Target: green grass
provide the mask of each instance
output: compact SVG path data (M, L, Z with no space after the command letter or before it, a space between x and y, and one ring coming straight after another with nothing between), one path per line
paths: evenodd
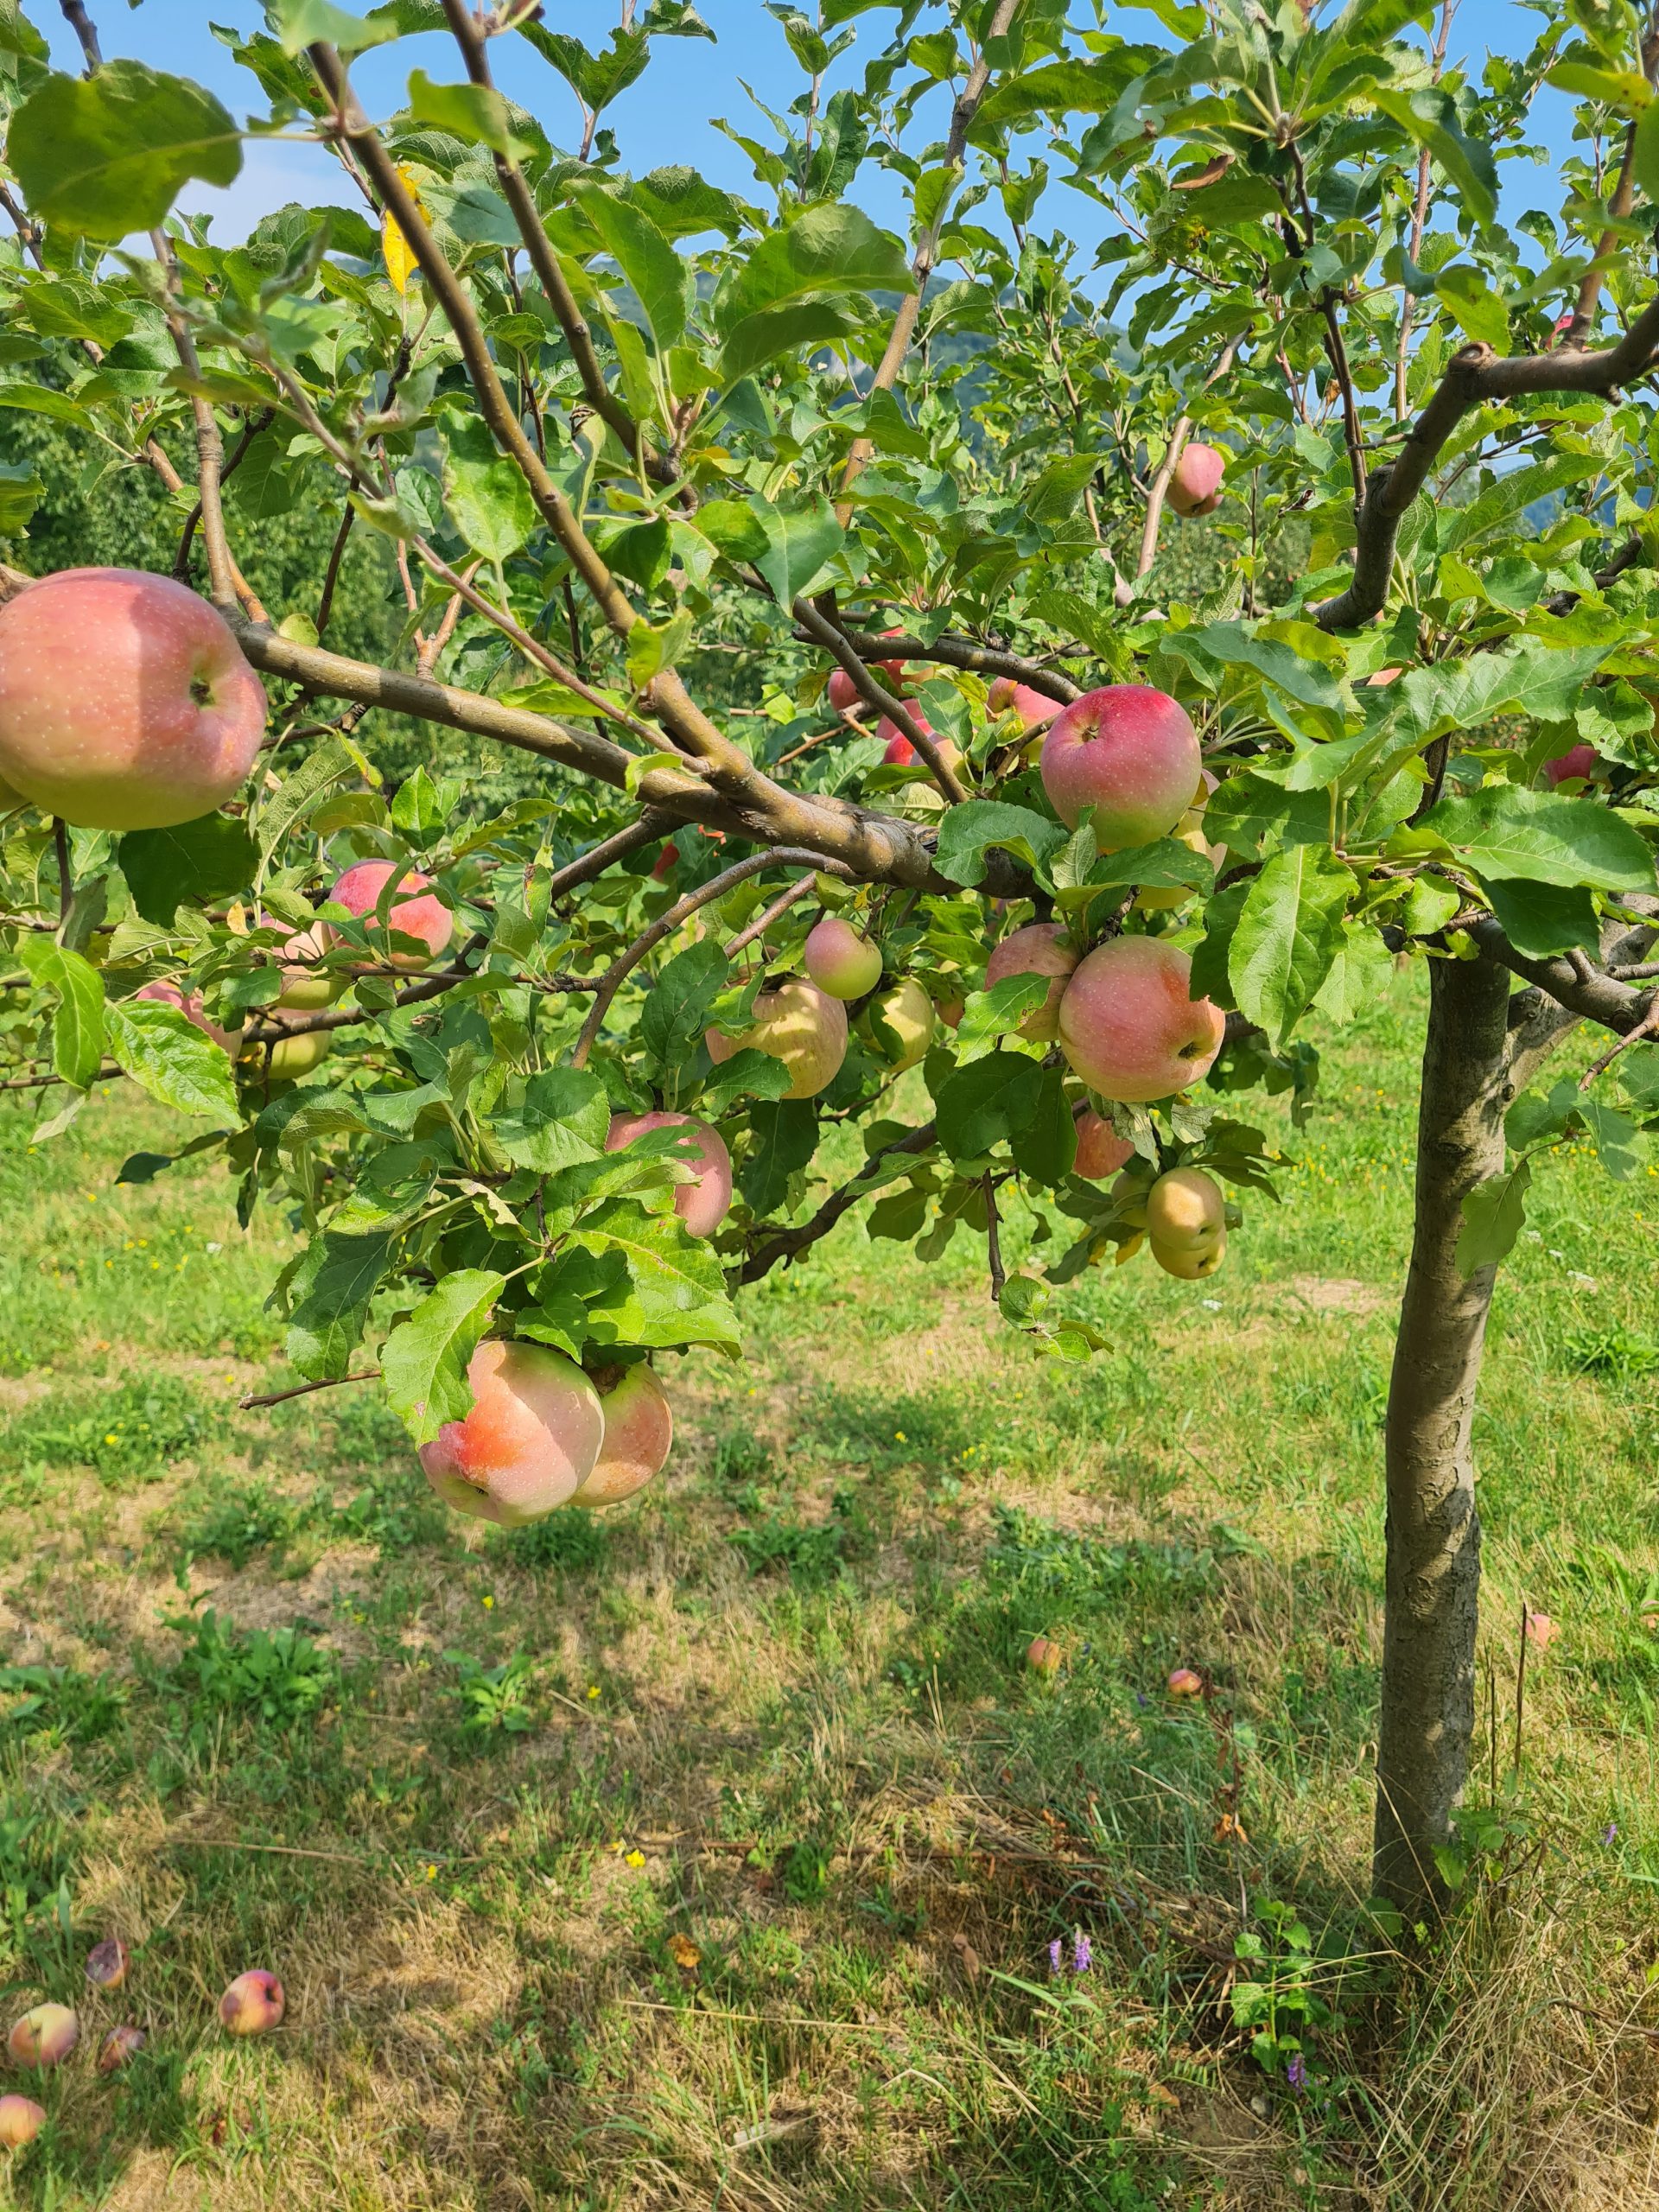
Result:
M188 1163L137 1190L112 1179L162 1122L117 1090L54 1147L31 1154L22 1113L0 1113L0 1970L15 2010L47 1994L81 2006L83 2050L42 2091L50 2127L0 2178L19 2206L394 2208L968 2208L981 2212L1141 2212L1158 2207L1636 2205L1653 2202L1652 1910L1659 1860L1653 1752L1659 1677L1659 1325L1650 1262L1659 1186L1615 1186L1574 1153L1539 1177L1529 1236L1500 1280L1478 1433L1487 1582L1478 1807L1497 1796L1452 1935L1407 1973L1363 1910L1381 1581L1380 1423L1408 1228L1418 1000L1411 982L1331 1046L1319 1114L1301 1136L1263 1109L1296 1160L1282 1207L1253 1198L1217 1279L1178 1286L1141 1260L1064 1294L1108 1338L1087 1366L1039 1362L996 1322L966 1236L929 1268L853 1226L747 1300L752 1361L668 1363L680 1430L668 1475L626 1508L503 1535L442 1514L394 1421L367 1388L240 1414L236 1398L285 1379L264 1295L288 1244L274 1216L237 1231L226 1185ZM280 2035L233 2047L213 2026L218 1990L255 1963L283 1976L290 2010ZM1561 1624L1530 1670L1519 1808L1510 1792L1516 1623L1523 1599ZM126 1936L135 1967L118 1997L87 1993L79 1962L103 1933ZM112 2084L92 2072L91 2049L123 2017L149 2033L144 2056ZM1175 1703L1163 1683L1176 1664L1201 1669L1212 1694ZM1052 1681L1022 1664L1039 1632L1067 1654Z

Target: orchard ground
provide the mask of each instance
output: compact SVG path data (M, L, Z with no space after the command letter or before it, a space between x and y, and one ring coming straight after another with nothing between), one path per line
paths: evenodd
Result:
M443 1514L372 1385L239 1414L238 1396L289 1381L262 1296L287 1247L273 1212L242 1238L218 1171L186 1162L144 1188L113 1185L120 1160L169 1136L161 1112L117 1088L64 1141L29 1154L28 1106L1 1116L0 1499L4 1972L13 2012L48 1996L81 2008L82 2050L41 2089L53 2123L0 2186L29 2208L824 2208L1617 2207L1659 2204L1655 1702L1659 1688L1659 1330L1652 1268L1659 1179L1617 1185L1591 1160L1557 1154L1529 1201L1532 1230L1502 1274L1478 1432L1486 1556L1478 1801L1509 1808L1522 1603L1558 1624L1528 1656L1520 1793L1469 1869L1459 1921L1425 1971L1402 1975L1363 1914L1381 1611L1381 1421L1408 1221L1420 976L1327 1046L1324 1093L1305 1135L1267 1109L1297 1166L1282 1210L1253 1198L1217 1279L1178 1285L1141 1257L1071 1290L1110 1343L1087 1367L1035 1361L994 1316L966 1241L929 1269L853 1224L746 1300L753 1360L665 1362L681 1427L666 1477L607 1518L567 1512L512 1535ZM220 1988L254 1965L287 1984L283 2029L233 2047L213 2024ZM128 1988L104 1999L80 1979L86 1947L118 1932L134 1947ZM149 2050L113 2084L91 2071L101 2031L124 2018L147 2029ZM1256 2063L1255 2031L1303 2042L1306 2085ZM1173 1702L1163 1684L1177 1665L1204 1670L1214 1695ZM1038 1633L1067 1654L1052 1680L1021 1663ZM1244 1983L1274 1992L1274 2017L1238 2025Z

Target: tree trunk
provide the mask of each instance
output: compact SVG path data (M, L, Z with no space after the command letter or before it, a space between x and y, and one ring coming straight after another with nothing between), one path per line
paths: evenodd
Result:
M1433 961L1421 1084L1413 1244L1393 1364L1387 1420L1386 1608L1374 1844L1374 1891L1416 1921L1442 1892L1434 1853L1446 1843L1467 1768L1473 1726L1480 1542L1471 1432L1495 1268L1464 1277L1455 1260L1464 1196L1504 1166L1503 1114L1511 1096L1508 1029L1510 979L1493 963L1446 958Z

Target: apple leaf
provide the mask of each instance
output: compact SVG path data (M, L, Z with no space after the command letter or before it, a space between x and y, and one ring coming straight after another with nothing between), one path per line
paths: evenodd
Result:
M20 932L16 953L35 982L57 994L58 1006L53 1026L54 1070L66 1084L85 1092L96 1077L105 1050L105 993L102 976L80 955L43 936Z
M451 517L473 550L496 565L507 559L524 543L537 525L537 511L528 485L514 464L500 451L482 419L450 413L442 425L444 495Z
M1228 951L1228 976L1240 1010L1281 1044L1328 975L1343 945L1342 918L1356 885L1351 873L1328 853L1314 846L1297 845L1274 855L1249 887Z
M495 1140L511 1160L544 1176L603 1154L611 1112L604 1086L596 1075L570 1068L555 1068L531 1077L518 1109L502 1113L493 1128Z
M108 63L89 79L54 73L12 115L6 152L32 211L61 230L111 240L155 228L164 220L182 186L192 178L220 188L232 183L242 169L241 136L231 115L211 92L192 82L124 59Z
M159 928L169 929L179 906L195 906L237 894L252 884L257 864L256 849L245 822L213 813L169 828L130 832L122 838L118 855L121 870L139 913Z
M160 1001L130 1000L108 1004L104 1010L107 1049L124 1071L162 1103L188 1115L213 1117L220 1128L236 1128L241 1119L232 1066L225 1050L188 1020L181 1008Z
M810 1102L781 1100L760 1102L750 1112L751 1143L737 1179L745 1198L757 1217L770 1214L785 1198L790 1175L810 1164L819 1140L817 1118Z
M317 1239L306 1252L289 1287L299 1294L291 1311L286 1344L287 1356L302 1375L313 1381L338 1379L346 1374L352 1354L361 1338L374 1291L386 1271L394 1239L390 1234L345 1235L331 1232Z
M502 1276L487 1269L463 1268L447 1275L404 1321L391 1329L381 1350L380 1363L390 1403L404 1421L416 1446L433 1441L447 1421L464 1420L474 1402L467 1377L467 1368L505 1282Z
M1037 1113L1041 1095L1043 1072L1039 1062L1024 1054L999 1049L948 1076L937 1096L936 1116L939 1139L953 1160L980 1159L1002 1141L1027 1128Z
M664 1349L699 1343L735 1352L742 1343L720 1261L708 1247L690 1236L676 1214L650 1214L626 1198L609 1198L582 1221L568 1240L571 1245L601 1260L612 1256L620 1261L624 1274L614 1277L602 1304L590 1306L590 1334L602 1341Z
M1523 1158L1509 1172L1483 1180L1466 1194L1462 1203L1463 1226L1456 1249L1456 1262L1465 1278L1483 1268L1497 1265L1512 1249L1525 1223L1524 1199L1531 1180L1530 1160Z
M1502 782L1441 798L1417 826L1441 839L1483 879L1510 878L1566 887L1586 886L1612 891L1653 891L1656 883L1650 849L1635 829L1600 802Z

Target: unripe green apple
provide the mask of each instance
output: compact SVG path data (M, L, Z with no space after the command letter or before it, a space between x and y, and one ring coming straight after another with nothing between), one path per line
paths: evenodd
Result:
M874 1001L861 1022L874 1048L900 1073L916 1065L925 1055L935 1033L935 1014L931 1000L916 980L907 976ZM892 1043L883 1031L890 1032L899 1048L895 1058Z

